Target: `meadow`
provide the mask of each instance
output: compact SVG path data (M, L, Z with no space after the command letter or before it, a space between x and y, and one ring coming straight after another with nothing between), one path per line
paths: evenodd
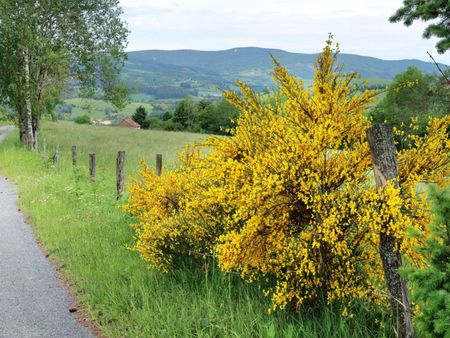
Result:
M107 101L94 99L80 98L74 98L70 99L66 99L65 104L72 105L73 109L71 118L72 118L88 113L92 118L97 119L108 119L106 112L108 109L113 110L113 105ZM140 106L144 106L150 114L153 110L153 106L146 102L133 101L128 104L121 112L125 116L131 116L136 110ZM134 99L142 99L140 96Z
M0 172L16 182L20 191L20 206L27 215L38 238L50 255L61 267L61 273L72 282L72 287L92 320L98 325L106 336L117 337L393 337L386 310L355 302L350 310L353 316L342 317L340 304L321 304L321 311L306 308L297 313L286 311L270 315L267 310L271 303L262 297L257 283L250 285L242 282L238 275L220 273L212 263L203 269L190 266L188 262L181 262L178 268L166 274L149 270L138 254L127 249L133 243L132 220L120 207L126 200L126 196L117 202L115 196L115 159L118 150L126 150L126 174L128 178L135 176L139 168L139 161L143 159L153 166L156 152L163 154L164 170L177 168L177 154L187 143L200 142L207 136L197 134L126 129L110 127L82 126L71 124L45 122L39 140L46 139L49 157L57 142L61 146L61 161L56 168L49 159L43 159L42 154L29 151L19 144L17 130L13 131L0 146ZM94 183L88 177L88 153L97 153L97 176ZM70 154L72 144L78 147L78 166L73 169Z

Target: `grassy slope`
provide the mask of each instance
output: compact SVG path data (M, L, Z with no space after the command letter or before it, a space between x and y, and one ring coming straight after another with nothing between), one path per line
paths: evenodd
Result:
M80 98L66 99L65 102L67 104L73 104L72 118L81 115L86 114L87 110L90 110L90 117L97 119L107 119L105 108L113 108L112 104L109 103L103 100ZM131 102L121 111L126 116L131 116L135 112L137 107L141 106L141 105L145 107L147 111L151 114L153 108L151 104L143 102Z
M144 262L133 252L127 250L126 245L132 243L132 232L128 225L133 221L117 207L125 201L116 202L114 194L114 174L113 165L116 152L119 148L127 151L127 173L136 172L138 158L153 158L155 153L161 151L170 167L175 165L175 152L201 136L183 133L172 133L58 124L44 124L44 136L51 145L57 140L61 145L61 165L56 169L39 156L20 147L17 141L17 133L12 133L0 147L0 171L17 181L21 192L20 203L34 225L38 238L42 241L52 257L62 264L64 274L75 281L80 299L86 306L90 315L108 336L117 337L358 337L388 337L387 331L375 324L375 318L380 319L382 327L385 322L380 314L358 305L354 310L355 317L351 319L342 318L338 309L327 306L321 314L312 314L305 310L297 315L282 312L273 317L267 314L268 303L257 289L244 284L235 275L224 275L215 270L205 273L197 269L182 269L166 274L147 270ZM98 177L95 183L90 182L87 175L87 153L94 151L98 154ZM79 148L79 168L74 170L70 163L70 145L76 143Z

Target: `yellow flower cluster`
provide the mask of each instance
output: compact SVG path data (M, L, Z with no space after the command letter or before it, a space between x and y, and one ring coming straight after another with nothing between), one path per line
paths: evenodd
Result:
M275 61L274 79L279 89L270 96L257 94L243 83L239 83L240 93L227 92L223 95L240 110L241 114L232 136L227 138L212 137L201 146L192 146L180 155L181 168L157 177L144 165L139 178L130 185L131 196L125 208L139 221L134 226L136 237L135 248L153 268L167 271L177 256L200 258L213 254L222 270L239 272L246 280L266 279L269 283L264 294L272 298L273 310L290 306L298 307L323 295L330 301L337 299L347 301L357 297L378 300L383 273L378 251L380 230L390 233L397 237L398 249L416 262L420 261L413 249L422 237L409 237L406 232L411 227L426 233L428 222L428 201L417 193L416 184L423 181L439 181L442 185L448 176L449 146L446 130L449 125L449 118L431 120L427 137L414 137L414 146L399 153L400 189L390 182L382 192L374 188L369 147L366 138L367 121L363 114L366 105L372 102L376 91L360 92L352 82L356 74L343 74L335 64L337 52L333 50L331 41L327 41L324 51L317 59L313 89L309 90Z

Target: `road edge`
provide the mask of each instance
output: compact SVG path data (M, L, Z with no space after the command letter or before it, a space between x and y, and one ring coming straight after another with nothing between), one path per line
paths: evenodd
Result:
M36 227L31 220L28 209L24 208L21 202L20 189L16 182L3 172L0 172L0 176L2 176L12 184L13 184L17 192L17 204L18 209L24 216L24 222L30 227L35 241L42 253L53 268L56 276L61 285L75 305L73 309L75 310L74 318L78 324L88 329L94 337L99 338L108 338L102 331L100 325L91 319L85 305L79 299L78 294L83 293L77 285L76 281L68 277L63 266L63 263L51 256L45 245L39 238L36 232ZM8 125L4 126L0 126L0 147L2 142L16 127L12 125ZM1 132L6 128L6 132Z

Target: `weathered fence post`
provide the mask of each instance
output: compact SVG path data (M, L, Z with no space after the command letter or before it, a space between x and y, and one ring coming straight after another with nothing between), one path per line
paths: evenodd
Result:
M55 152L53 159L53 162L55 167L58 166L59 162L60 154L60 147L59 143L56 145Z
M156 157L156 174L157 176L161 176L162 172L162 154L157 154Z
M46 140L44 137L43 142L43 157L45 160L47 155L46 153L47 149L46 144Z
M89 168L90 178L93 180L95 180L96 172L96 157L95 153L91 153L93 154L89 154Z
M399 338L412 338L414 334L413 329L409 293L406 280L399 275L398 271L402 264L401 255L396 249L396 242L395 237L387 233L387 224L383 224L381 229L380 236L380 252L385 278L390 296L390 302L395 324L396 331ZM393 180L396 187L398 187L398 175L396 151L394 143L394 138L392 126L388 124L379 124L371 127L367 130L367 135L372 157L372 161L376 184L377 189L383 189L386 185L387 181Z
M117 156L116 165L116 179L117 195L117 199L119 199L123 193L124 189L124 167L125 155L125 151L119 151Z
M72 165L75 167L77 164L77 149L76 145L73 145L72 148Z

